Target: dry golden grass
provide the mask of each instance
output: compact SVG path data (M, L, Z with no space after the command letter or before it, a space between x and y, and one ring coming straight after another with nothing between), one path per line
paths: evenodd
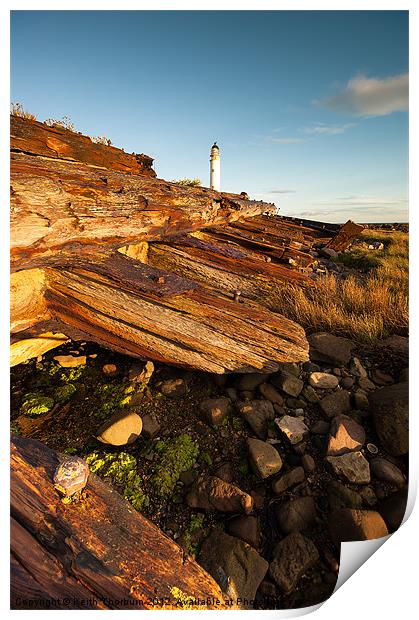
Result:
M291 285L273 290L269 300L270 307L301 324L308 331L329 331L335 334L349 337L360 342L371 342L391 334L407 335L408 325L408 234L401 232L363 231L363 242L348 253L342 254L339 262L361 269L364 273L362 278L350 276L343 279L330 274L316 281L316 286L305 289ZM367 249L372 240L384 242L384 249L380 251Z
M25 110L22 104L18 102L11 104L11 113L12 115L36 121L37 119L35 115Z

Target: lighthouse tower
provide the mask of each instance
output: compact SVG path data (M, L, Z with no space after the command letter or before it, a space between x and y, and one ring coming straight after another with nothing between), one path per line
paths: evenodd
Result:
M220 155L219 148L215 141L211 148L210 155L210 187L215 190L219 192L221 188L220 181Z

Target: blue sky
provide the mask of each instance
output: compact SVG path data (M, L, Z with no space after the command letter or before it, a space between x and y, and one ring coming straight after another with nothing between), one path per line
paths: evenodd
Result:
M143 152L154 157L157 175L168 180L196 176L209 185L209 149L214 139L220 144L222 160L222 190L235 192L246 191L254 198L275 202L283 214L341 223L349 218L359 221L407 221L408 127L407 101L408 83L408 15L406 11L167 11L33 11L13 11L12 16L12 100L21 102L41 120L70 116L79 131L92 135L105 135L128 152Z

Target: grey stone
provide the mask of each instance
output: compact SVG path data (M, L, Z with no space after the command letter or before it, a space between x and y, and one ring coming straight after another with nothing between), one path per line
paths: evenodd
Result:
M130 411L121 411L115 413L99 428L97 438L100 442L111 445L120 446L133 443L141 433L142 429L142 419L137 413Z
M215 476L202 476L198 477L186 498L188 506L192 508L197 508L205 510L217 510L223 512L243 512L247 514L251 513L253 508L253 498L234 485L226 482Z
M297 484L299 484L305 480L305 472L303 467L295 467L277 479L272 482L272 489L275 495L279 495L288 489Z
M310 374L309 378L309 382L312 387L318 389L333 389L337 387L339 383L338 378L334 375L323 372L316 372Z
M322 399L319 404L321 410L329 419L337 415L341 415L346 413L350 411L350 394L345 390L338 390L329 394Z
M277 450L271 445L258 439L250 438L247 441L249 452L249 457L253 470L263 479L264 479L279 472L282 467L282 460Z
M142 417L142 434L147 438L151 438L157 435L161 427L161 426L158 420L153 414L147 414Z
M217 582L224 594L236 602L239 598L242 602L239 606L243 608L251 608L257 589L267 573L269 565L267 561L261 557L255 549L238 538L227 534L219 529L215 528L203 543L199 557L199 562L204 569L208 571Z
M265 440L267 438L268 426L269 421L272 421L275 417L275 412L272 403L267 400L254 400L242 403L238 403L238 410L240 414L250 426L259 439Z
M408 383L400 383L381 388L375 391L370 397L370 406L373 414L375 426L378 436L383 446L391 455L396 456L407 454L409 447L409 442L408 419L409 414L408 407Z
M282 395L275 389L275 387L268 383L263 383L259 385L259 390L263 397L267 400L280 406L282 406L284 399Z
M276 506L276 515L279 528L285 534L300 531L306 529L313 521L316 515L316 509L313 497L309 496L306 496L288 500Z
M269 574L283 592L287 594L293 591L298 584L300 579L319 559L319 555L316 547L312 541L299 533L291 533L277 544L274 550L273 559L269 566Z
M369 464L361 452L357 451L344 454L340 456L330 456L326 457L327 462L330 464L334 472L339 476L351 483L360 484L368 484L370 481L370 469Z
M280 418L276 418L275 421L280 431L287 439L292 445L294 445L302 441L308 433L308 428L304 422L299 418L294 417L287 415Z
M294 397L298 397L302 390L304 385L303 381L289 372L281 371L275 375L271 378L271 382L274 386L279 388L285 393L290 396Z
M403 487L406 482L404 475L398 467L389 461L383 458L378 457L378 458L373 459L370 463L371 474L380 480L390 483L398 487Z
M229 398L223 397L218 398L211 398L201 401L199 408L200 409L200 413L204 421L213 426L219 426L227 417L231 402Z
M157 386L161 393L165 396L169 398L175 399L180 398L186 394L187 389L185 381L181 378L172 378L174 379L169 379L162 382Z
M320 332L309 335L308 339L310 346L310 359L313 361L317 361L329 363L335 366L340 366L345 365L350 361L351 352L354 347L354 343L346 338L338 337L326 332Z

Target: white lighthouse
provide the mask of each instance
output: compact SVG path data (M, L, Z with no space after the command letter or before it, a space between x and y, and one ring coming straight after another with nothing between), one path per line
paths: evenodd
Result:
M219 148L215 141L211 148L210 155L210 187L216 191L221 191L220 176L220 155Z

